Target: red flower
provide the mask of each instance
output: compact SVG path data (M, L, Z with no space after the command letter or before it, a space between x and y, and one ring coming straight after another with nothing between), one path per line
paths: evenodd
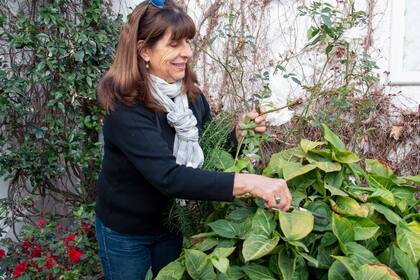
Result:
M23 274L27 269L25 261L21 263L17 264L13 272L13 278L17 278Z
M90 228L90 225L86 223L83 223L82 226L82 228L85 233L89 232Z
M41 247L39 245L35 245L31 253L31 257L33 258L40 257L41 255Z
M4 258L6 255L6 253L4 249L0 249L0 259Z
M22 248L22 253L27 254L29 252L29 248L33 247L32 246L32 242L31 244L28 240L23 241L20 245L23 249Z
M70 247L68 250L69 257L71 261L75 264L77 264L80 260L80 259L83 254L82 252L77 251L74 247Z
M65 243L68 247L69 243L69 242L73 241L75 238L76 237L74 233L72 233L68 235L65 239Z
M48 256L48 259L44 266L46 269L50 269L56 266L57 266L56 259L54 256L50 256L49 258Z
M39 221L38 228L43 228L43 227L45 223L44 219L42 217Z
M61 231L62 229L62 225L60 224L58 224L56 228L58 230L56 231Z

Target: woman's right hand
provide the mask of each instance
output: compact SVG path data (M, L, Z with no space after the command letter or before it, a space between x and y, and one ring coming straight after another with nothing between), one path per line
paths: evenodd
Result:
M277 179L269 178L264 176L252 174L246 174L236 173L235 175L233 193L234 196L239 196L247 194L263 199L267 208L276 208L283 211L286 211L291 207L292 197L287 185L286 181L282 179ZM279 203L278 198L281 198Z

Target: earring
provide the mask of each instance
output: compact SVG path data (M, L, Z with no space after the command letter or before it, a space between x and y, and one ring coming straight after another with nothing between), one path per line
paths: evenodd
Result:
M145 64L146 69L149 69L149 63L150 62L146 61L146 66Z

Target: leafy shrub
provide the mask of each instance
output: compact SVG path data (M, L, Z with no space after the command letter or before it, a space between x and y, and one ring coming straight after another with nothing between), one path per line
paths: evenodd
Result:
M17 202L28 195L36 199L48 196L71 208L75 203L90 202L94 197L94 187L100 164L101 154L100 132L102 111L96 101L95 84L111 63L120 28L121 20L113 15L108 2L98 1L76 1L57 0L46 3L36 0L22 5L16 16L11 12L8 1L0 3L0 35L5 44L1 46L3 54L0 72L1 93L0 102L0 126L2 131L0 139L0 176L5 176L10 180L8 205L18 206ZM14 211L15 218L22 218L22 212ZM13 212L14 206L7 209ZM36 209L42 212L46 209Z
M15 242L9 239L2 240L2 244L7 248L7 253L4 249L0 249L0 267L4 277L8 279L12 278L25 279L79 279L85 276L97 275L100 271L100 265L99 258L97 254L97 245L95 237L95 230L93 225L94 217L94 212L92 206L88 207L84 206L74 210L74 216L77 218L69 226L65 226L55 221L47 222L41 218L37 226L25 226L20 235L23 239L19 242Z
M262 171L263 175L287 180L293 196L293 212L284 212L265 209L262 201L249 198L239 198L225 208L225 217L208 223L209 230L193 236L191 247L185 248L181 257L164 268L155 279L309 279L309 275L318 279L397 279L401 277L412 280L419 278L417 265L420 258L420 226L416 206L415 189L412 184L420 182L419 176L398 177L386 166L375 160L365 160L363 166L357 155L347 150L343 142L327 126L323 125L323 141L315 142L303 139L299 146L273 154L267 167ZM227 164L235 163L228 169L247 170L252 163L244 154L241 160L229 159ZM226 158L230 155L219 150ZM244 165L240 160L247 161Z

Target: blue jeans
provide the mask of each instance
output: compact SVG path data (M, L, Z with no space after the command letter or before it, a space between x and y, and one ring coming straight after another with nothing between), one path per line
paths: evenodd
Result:
M154 277L158 274L159 270L175 259L178 258L182 248L182 236L173 234L151 235L137 235L120 233L105 226L97 216L96 221L96 236L99 246L99 253L101 260L103 270L106 280L140 280L144 279L149 268L151 267Z

